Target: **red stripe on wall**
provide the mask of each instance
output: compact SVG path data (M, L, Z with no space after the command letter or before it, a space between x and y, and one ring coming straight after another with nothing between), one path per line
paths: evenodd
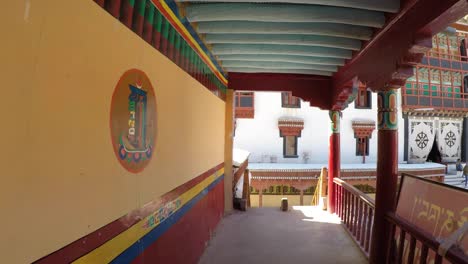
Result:
M144 22L143 31L143 37L145 41L151 44L153 31L153 27L152 24L145 20Z
M133 17L133 13L134 9L130 4L128 0L124 0L122 3L122 8L121 12L120 21L126 26L131 29L132 27Z
M133 24L132 29L136 34L142 37L143 35L143 29L144 21L144 17L137 12L136 12L134 16Z
M94 0L99 6L104 7L105 3L105 0Z
M53 263L69 263L90 252L132 226L139 221L152 213L162 204L175 199L220 169L224 167L224 162L215 167L194 178L193 179L165 194L158 199L151 202L144 207L134 210L126 215L83 237L48 255L34 262L35 263Z
M116 18L119 19L120 16L121 0L110 0L112 1L107 1L106 6L106 11L107 9L109 13ZM127 2L129 1L127 0L123 0Z
M161 36L160 32L158 32L156 28L153 28L153 47L157 49L158 50L160 50L161 46Z
M168 48L169 42L163 35L161 38L161 50L160 50L163 55L168 56Z
M154 243L149 247L136 259L132 263L138 264L149 263L157 263L186 264L197 263L205 248L206 242L210 240L211 235L222 218L224 210L224 180L221 180L212 191L201 200L186 214L175 224Z
M197 49L190 39L181 32L183 32L182 28L178 25L170 15L161 4L160 1L157 1L151 0L153 3L157 8L164 16L169 21L171 21L171 23L176 30L181 36L181 37L185 39L190 46L191 47L196 51L197 51ZM221 79L222 75L221 73L217 71L213 71L213 72L217 77L222 84L228 85ZM200 58L208 65L209 65L208 61L204 60L206 59Z

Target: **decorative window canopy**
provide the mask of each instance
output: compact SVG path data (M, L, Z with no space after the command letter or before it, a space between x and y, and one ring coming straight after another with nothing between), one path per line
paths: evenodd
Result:
M286 118L280 118L278 121L278 127L280 131L281 136L300 136L301 132L304 127L304 123L303 119L297 118L292 118L288 117Z
M352 122L352 126L356 138L371 138L372 132L374 131L375 127L375 121L369 120L353 120Z

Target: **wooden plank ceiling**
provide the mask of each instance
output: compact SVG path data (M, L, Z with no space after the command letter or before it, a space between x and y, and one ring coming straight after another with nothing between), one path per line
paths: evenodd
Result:
M229 88L251 90L290 90L297 95L324 109L343 108L351 92L344 89L346 83L358 79L368 84L381 86L386 85L395 76L405 79L411 70L411 61L420 59L419 55L409 59L408 67L400 67L397 62L411 50L419 54L431 46L425 42L438 30L468 13L467 1L453 0L269 0L176 0L184 15L204 41L209 46L212 53L229 76ZM370 61L375 58L374 66ZM316 91L311 91L316 85Z

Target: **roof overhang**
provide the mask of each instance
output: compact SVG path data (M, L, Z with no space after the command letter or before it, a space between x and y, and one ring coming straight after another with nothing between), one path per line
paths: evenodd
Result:
M353 89L360 81L375 91L401 87L413 73L412 66L420 62L425 51L431 48L433 35L450 25L468 13L468 3L464 0L378 0L226 0L221 2L216 0L177 0L176 3L183 17L208 48L210 54L228 75L228 87L235 90L258 91L290 91L297 96L323 109L342 109L346 107Z

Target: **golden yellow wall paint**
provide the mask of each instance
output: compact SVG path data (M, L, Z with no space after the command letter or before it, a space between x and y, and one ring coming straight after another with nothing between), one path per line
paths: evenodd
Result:
M224 190L225 195L224 200L224 208L225 213L230 213L233 209L233 205L232 201L233 193L233 148L234 114L234 91L231 89L227 89L226 94L225 115L224 156L225 163L224 166L225 171Z
M0 206L2 213L0 220L0 248L2 263L23 263L30 262L46 255L158 197L224 161L224 124L225 104L195 80L90 0L76 1L44 0L40 1L18 0L2 4L3 14L0 19L0 34L4 37L0 43L0 70L2 78L2 103L0 107L2 122L0 136L3 140L0 155L1 176L0 191ZM112 93L121 75L130 68L138 68L147 74L155 90L158 120L157 141L153 159L143 172L135 175L126 171L118 162L113 152L109 129L109 112Z

